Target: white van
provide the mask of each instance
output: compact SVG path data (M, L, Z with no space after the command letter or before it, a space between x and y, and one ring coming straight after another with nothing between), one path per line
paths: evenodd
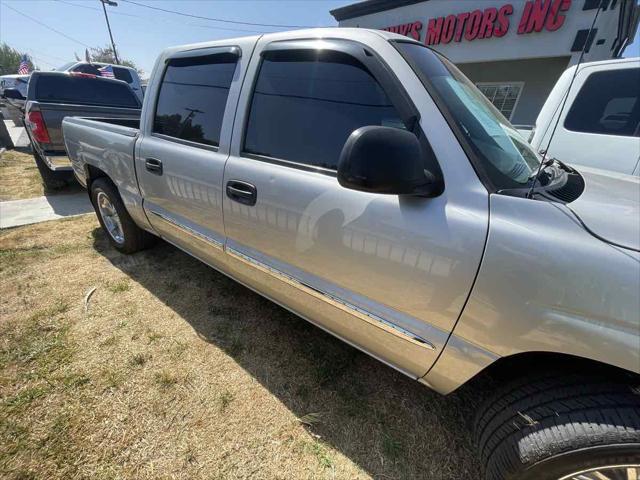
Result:
M557 118L560 113L560 120L546 156L558 158L563 162L640 176L640 58L635 58L608 60L581 64L562 112L559 111L577 67L571 67L562 74L549 96L538 116L529 141L536 150L542 152L546 149Z

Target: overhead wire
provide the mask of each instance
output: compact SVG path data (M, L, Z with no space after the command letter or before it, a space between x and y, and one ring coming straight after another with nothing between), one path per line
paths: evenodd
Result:
M176 15L210 21L238 25L243 25L272 28L313 28L312 26L262 23L241 21L191 14L140 3L133 0L120 0L122 1L137 6ZM14 12L71 41L87 48L93 48L93 47L56 29L45 23L3 2L3 5ZM270 33L259 30L253 30L215 26L190 24L202 28L233 31L237 31L251 33ZM100 9L86 5L82 5L64 0L54 0L60 3L75 7L99 11ZM135 18L147 18L142 16L123 12L111 12L117 15L125 16ZM43 63L53 66L54 65L42 59L38 59Z
M32 54L29 54L29 58L30 57L36 60L37 63L44 64L55 69L58 65L55 65L45 60L40 57L36 56Z
M84 5L79 4L63 0L53 0L57 2L65 4L71 6L81 8L102 12L102 9L100 8ZM139 18L145 18L145 17L138 15L121 12L110 11L110 14Z
M88 48L92 48L91 46L81 41L69 36L66 34L28 15L16 9L5 2L0 4L24 17L29 19L34 22L72 41Z
M30 59L34 59L38 63L46 64L47 65L51 67L56 68L57 65L55 65L45 60L41 57L39 56L40 54L36 55L31 52L35 52L34 50L30 49L24 49L18 48L14 45L12 45L6 44L10 47L17 51L22 52L27 51L29 55L27 55Z
M170 10L137 2L133 0L120 0L124 2L146 8L182 16L212 21L242 25L281 28L315 28L314 26L302 25L272 24L241 21L209 17Z
M192 23L189 23L189 25L208 29L243 32L250 33L269 33L268 31L260 30L252 30L236 28L231 28L208 25L204 25ZM84 5L82 5L64 0L53 0L53 1L75 7L102 12L102 9ZM118 15L133 18L144 19L148 20L150 18L145 16L122 12L119 12L111 10L109 14L112 15ZM176 19L166 18L162 18L161 21L172 22L174 23L179 22L183 24L182 22Z
M53 59L64 62L68 61L68 59L66 59L41 51L32 49L32 48L25 49L33 52L37 55L47 57L51 59Z

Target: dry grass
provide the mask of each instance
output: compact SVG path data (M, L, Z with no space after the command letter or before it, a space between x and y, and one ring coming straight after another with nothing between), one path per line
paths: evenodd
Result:
M44 187L42 184L40 176L32 156L26 153L11 150L0 153L0 201L29 198L44 195Z
M478 478L463 418L474 399L466 393L443 398L339 341L166 244L126 257L111 249L91 216L0 231L0 477L11 479L134 478L138 479L333 478L416 478L439 479ZM97 287L85 311L84 296L92 287Z
M78 185L69 186L63 189L54 191L46 190L43 184L32 154L14 150L9 150L0 154L0 201L23 199L36 197L44 195L74 193L80 191L81 187Z

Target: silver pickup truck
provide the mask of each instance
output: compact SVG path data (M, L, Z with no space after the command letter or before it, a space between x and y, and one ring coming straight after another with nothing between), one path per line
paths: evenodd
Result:
M156 62L145 99L139 128L115 121L66 117L63 123L64 141L78 180L87 186L99 220L114 247L124 253L137 252L159 237L428 387L445 394L475 379L488 378L498 382L478 408L474 434L486 479L636 479L640 469L640 179L586 169L578 171L554 160L543 162L514 129L448 60L415 41L387 32L358 29L323 29L279 33L170 48Z

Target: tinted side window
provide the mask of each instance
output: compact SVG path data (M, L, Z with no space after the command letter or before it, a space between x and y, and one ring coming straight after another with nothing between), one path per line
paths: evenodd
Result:
M576 97L565 121L565 129L580 132L627 136L638 136L640 120L640 68L630 68L604 72L597 72L590 75Z
M230 86L236 66L236 58L218 55L184 59L176 59L169 62L160 88L153 128L154 132L181 139L215 146L219 145L221 127Z
M116 79L124 81L128 83L132 83L133 81L130 71L124 68L114 67L113 66L114 74L114 75Z
M360 62L345 54L334 52L311 56L305 52L270 52L263 60L255 87L246 131L244 147L245 152L283 159L292 162L335 170L341 150L350 134L359 127L370 125L380 125L405 128L395 109L376 80Z
M65 103L133 108L140 108L139 102L134 93L127 84L111 80L95 78L76 77L69 75L52 75L40 77L37 82L35 92L36 100L43 102Z

